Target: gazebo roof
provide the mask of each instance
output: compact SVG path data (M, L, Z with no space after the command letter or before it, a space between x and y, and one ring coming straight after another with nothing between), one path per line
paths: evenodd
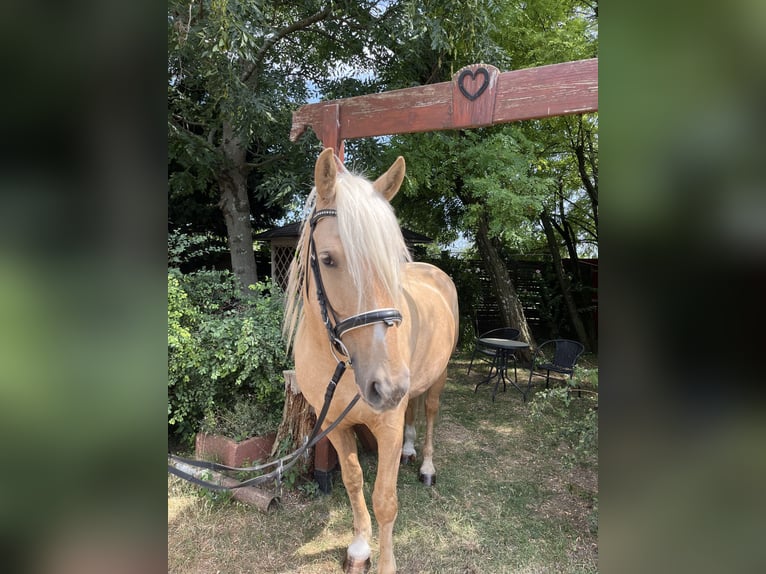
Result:
M298 222L275 228L253 235L253 240L264 241L269 241L280 238L299 238L302 223ZM433 239L424 235L402 227L401 230L406 242L410 244L421 244L432 243Z
M300 235L300 229L301 223L292 223L281 227L273 228L263 232L254 235L252 239L262 241L269 241L278 238L298 238Z

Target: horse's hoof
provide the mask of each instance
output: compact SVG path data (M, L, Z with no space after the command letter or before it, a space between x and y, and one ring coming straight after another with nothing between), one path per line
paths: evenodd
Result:
M344 570L344 574L367 574L371 565L371 559L368 557L364 559L355 558L347 555L343 565Z
M406 465L416 461L416 456L413 454L408 455L402 454L401 457L401 464L402 464Z
M436 475L426 474L420 473L419 476L419 480L427 486L432 486L436 484Z

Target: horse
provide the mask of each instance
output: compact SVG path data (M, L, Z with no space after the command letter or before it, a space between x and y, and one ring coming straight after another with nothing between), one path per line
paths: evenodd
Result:
M353 513L354 537L347 551L343 570L348 573L370 568L372 525L363 492L363 475L358 456L354 425L366 424L378 444L378 467L372 499L373 509L379 528L379 574L396 573L392 534L398 509L396 488L400 462L415 459L415 404L423 403L427 422L419 477L427 486L435 482L436 472L433 462L433 429L447 375L448 362L457 342L459 317L456 288L448 275L432 265L412 261L390 202L399 190L405 175L405 160L401 156L374 182L348 171L330 148L323 149L315 164L314 185L304 211L310 215L304 221L295 258L291 264L286 292L285 336L294 354L296 381L306 400L316 411L327 409L323 429L337 422L346 406L347 414L327 436L338 454L342 477ZM337 382L330 407L323 407L329 380ZM342 372L349 363L351 368L344 379Z

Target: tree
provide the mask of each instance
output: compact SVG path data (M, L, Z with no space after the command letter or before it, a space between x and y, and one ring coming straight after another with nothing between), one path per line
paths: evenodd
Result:
M547 214L546 224L557 230L573 260L584 241L597 242L597 124L593 119L555 118L458 133L422 134L392 138L392 142L408 160L408 180L396 206L400 215L417 229L449 243L460 231L474 238L476 247L489 271L504 323L520 328L523 337L534 343L514 286L502 255L502 251L523 252L542 245L560 262L560 241L547 233L539 214ZM418 1L409 2L411 41L400 44L397 62L385 72L392 87L449 80L457 70L468 64L485 61L509 70L595 56L597 32L594 7L586 2L563 3L551 0L532 0L523 4L477 0L468 9L460 10L453 3ZM578 328L577 304L570 305L570 318L579 336L588 345L583 329ZM571 302L574 288L568 281L559 282Z
M522 4L489 0L412 0L327 3L313 0L288 3L260 0L173 0L169 6L169 110L171 226L190 220L227 236L234 270L244 286L256 277L251 245L252 223L265 227L295 202L296 191L310 188L311 165L319 144L312 135L300 140L298 149L287 142L291 111L313 94L331 99L448 80L463 66L484 60L506 70L595 56L598 6L586 1L530 0ZM401 218L413 227L447 243L463 233L475 238L483 259L495 259L504 265L490 265L504 320L528 330L501 253L527 251L536 245L565 252L572 258L597 241L597 120L590 118L556 118L482 130L394 137L388 142L371 140L347 142L347 156L373 171L390 159L384 149L408 156L408 181L396 202ZM540 216L546 210L557 240L548 242ZM507 159L478 170L484 155ZM569 287L575 292L580 284L576 276Z
M509 246L516 251L529 250L533 221L540 210L551 181L539 172L534 143L527 140L516 125L506 125L476 130L454 131L398 136L391 141L397 152L407 156L408 175L401 199L395 199L397 212L404 221L447 244L461 233L473 238L478 253L484 262L499 304L501 318L504 323L519 328L524 339L534 345L534 337L529 327L504 255Z
M231 258L232 269L244 288L257 281L252 242L252 225L262 211L274 208L273 215L286 209L299 186L310 181L311 148L317 144L305 139L297 150L288 140L292 110L306 101L312 89L320 89L330 79L332 66L342 63L369 68L381 52L380 37L385 35L388 12L379 12L374 1L332 2L309 0L288 3L264 0L171 0L168 7L168 98L169 162L171 203L184 203L198 213L211 218L210 204L221 210Z
M569 316L579 340L588 348L590 347L590 339L585 329L584 324L580 317L577 307L573 297L570 283L563 266L558 246L555 240L551 215L544 209L540 216L541 221L552 258L553 268L562 293Z
M558 138L548 140L552 148L559 151L551 155L550 170L556 182L553 195L549 197L539 217L546 239L553 266L571 324L580 341L590 350L595 350L597 342L592 323L582 321L581 312L591 306L590 286L584 283L579 262L581 254L589 255L598 244L598 144L597 117L593 115L562 118L556 118ZM568 276L561 260L562 251L567 254L571 263Z

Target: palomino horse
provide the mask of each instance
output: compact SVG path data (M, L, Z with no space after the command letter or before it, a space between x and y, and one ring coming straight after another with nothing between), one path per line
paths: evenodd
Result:
M433 462L433 427L446 377L446 368L458 336L458 306L455 285L444 272L428 264L412 262L389 200L397 193L405 175L405 162L401 156L375 183L347 172L330 147L321 152L315 167L315 184L306 207L312 212L303 228L297 255L291 267L287 298L285 330L294 350L296 378L304 397L318 411L322 407L328 382L334 371L348 359L352 369L340 380L322 428L329 426L358 394L362 397L328 436L338 454L344 484L349 496L354 518L354 539L347 552L346 571L370 564L371 519L364 499L362 470L359 463L353 425L365 424L376 438L378 447L378 469L372 498L374 513L379 525L379 574L389 574L397 571L393 548L393 529L398 510L396 489L400 459L415 456L414 397L425 395L426 430L420 479L430 485L436 477Z

